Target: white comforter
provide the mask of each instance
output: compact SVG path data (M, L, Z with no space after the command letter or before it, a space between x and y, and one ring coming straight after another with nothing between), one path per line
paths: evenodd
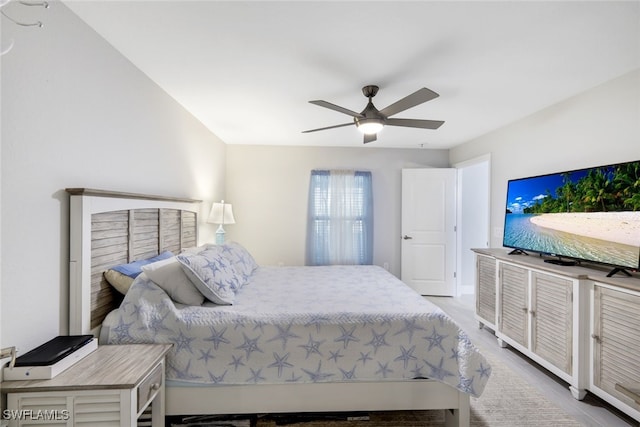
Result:
M119 309L111 313L104 322L102 337L109 344L144 343L174 343L168 358L167 379L191 383L228 384L302 382L376 381L421 378L437 379L475 397L482 393L491 371L490 365L455 322L439 309L382 268L371 266L332 266L328 267L260 267L236 296L234 305L225 306L208 303L202 306L186 306L173 302L165 292L143 274L136 279Z

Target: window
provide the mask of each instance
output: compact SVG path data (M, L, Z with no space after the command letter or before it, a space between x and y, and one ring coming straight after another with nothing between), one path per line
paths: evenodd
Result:
M312 170L311 175L309 194L307 243L307 265L364 264L372 264L373 258L373 205L371 172L363 171L333 170Z

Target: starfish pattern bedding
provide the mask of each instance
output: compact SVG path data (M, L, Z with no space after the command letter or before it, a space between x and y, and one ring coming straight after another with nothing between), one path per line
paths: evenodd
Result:
M167 358L167 379L181 384L210 385L303 382L331 382L405 380L428 378L442 382L473 396L480 396L491 373L490 365L457 324L441 310L382 268L374 266L328 266L324 267L258 267L237 294L233 305L218 305L207 302L201 306L190 306L177 303L143 273L136 278L119 308L109 314L102 326L101 341L108 344L149 343L172 343L173 347Z

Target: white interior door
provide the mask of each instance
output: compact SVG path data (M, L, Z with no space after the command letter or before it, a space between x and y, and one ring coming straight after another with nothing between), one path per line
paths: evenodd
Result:
M454 296L456 292L455 270L456 266L456 180L457 174L455 169L402 169L402 209L401 280L423 295L446 296Z

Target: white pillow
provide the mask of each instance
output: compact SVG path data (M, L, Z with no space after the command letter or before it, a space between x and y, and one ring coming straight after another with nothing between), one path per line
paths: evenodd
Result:
M196 254L184 253L177 256L177 260L181 264L184 271L204 297L216 304L233 304L235 297L235 292L241 287L241 282L240 277L229 261L222 254L221 247L213 246Z
M170 251L166 251L158 255L147 259L138 260L125 264L116 265L103 273L106 280L123 295L127 293L134 280L142 271L141 266L165 259L175 256Z
M142 269L148 277L168 294L171 299L179 303L187 305L196 306L201 305L204 301L204 297L185 273L181 265L175 257L142 266Z

